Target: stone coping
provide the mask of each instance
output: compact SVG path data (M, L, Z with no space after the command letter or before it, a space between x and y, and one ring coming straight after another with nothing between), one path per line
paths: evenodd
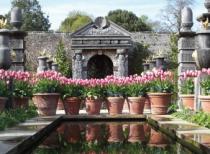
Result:
M196 153L205 154L205 153L208 154L210 153L210 129L200 126L196 124L185 121L177 118L170 115L148 115L147 117L148 123L158 130L175 140L189 149L196 152Z

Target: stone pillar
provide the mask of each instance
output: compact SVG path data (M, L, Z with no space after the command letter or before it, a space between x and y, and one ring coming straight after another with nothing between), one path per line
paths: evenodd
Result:
M83 70L83 65L82 54L82 50L75 50L74 53L74 55L72 59L72 69L73 79L80 79L84 78L83 75L84 77Z
M126 49L117 49L117 54L118 68L118 75L116 76L123 77L128 76L128 54Z
M13 60L11 69L17 71L24 71L25 69L25 63L26 59L25 52L25 41L24 39L27 35L27 33L23 31L20 31L20 28L22 24L22 16L21 9L17 7L14 7L11 11L11 25L13 25L13 30L11 30L11 48L13 51Z
M195 31L194 33L191 29L193 25L193 16L192 11L189 7L185 7L182 11L182 20L181 29L179 33L178 50L179 50L178 59L178 65L179 63L178 70L178 76L180 76L182 72L186 71L187 70L195 70L196 68L195 62L193 58L192 59L192 55L195 49ZM182 81L178 80L178 87L179 91L180 92L180 88L181 82ZM181 104L179 99L179 107L181 107ZM181 94L179 92L179 95Z

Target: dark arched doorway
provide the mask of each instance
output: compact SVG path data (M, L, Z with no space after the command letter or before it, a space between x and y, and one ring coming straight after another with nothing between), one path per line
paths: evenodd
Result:
M113 73L113 64L111 60L108 56L102 55L97 55L93 56L88 62L87 69L87 77L90 78L103 78L107 76L108 75L112 75Z

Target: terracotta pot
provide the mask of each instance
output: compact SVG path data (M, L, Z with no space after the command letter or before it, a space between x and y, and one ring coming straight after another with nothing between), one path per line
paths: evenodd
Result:
M114 124L109 124L109 133L108 142L119 142L123 141L124 137L123 133L123 129L122 124L116 124L112 123Z
M51 116L56 114L56 110L58 101L60 94L58 93L38 93L33 95L33 101L36 106L38 109L40 115L47 116Z
M57 110L64 110L64 106L63 101L61 98L59 98L57 108Z
M64 136L65 140L69 143L78 143L76 142L80 141L81 137L80 130L80 126L77 124L72 124L66 123L65 125Z
M152 129L151 130L150 137L148 145L154 147L166 147L167 146L169 142L165 136L163 134Z
M82 100L76 97L70 97L66 98L63 102L64 104L64 109L66 114L69 115L78 115L79 113L79 112L81 101Z
M145 101L145 97L128 97L129 108L130 110L130 114L143 114L144 107Z
M209 145L210 143L210 135L208 134L202 134L200 137L201 140L200 143Z
M145 102L144 109L150 110L151 108L151 104L150 100L148 96L145 97Z
M93 142L97 140L98 142L101 138L101 131L100 133L101 130L100 125L94 124L88 124L86 127L86 141L91 142Z
M201 101L201 107L203 111L203 112L210 113L210 96L201 96L199 97Z
M128 141L133 143L136 142L140 142L145 141L145 136L143 124L130 124L129 134Z
M24 97L22 98L18 97L14 97L13 100L13 105L12 103L13 108L28 108L29 102L29 97Z
M194 95L180 95L180 97L182 100L182 101L184 108L191 109L189 110L194 110Z
M122 97L107 97L108 109L110 115L122 114L123 107L125 99Z
M86 105L86 111L88 115L99 115L100 113L100 111L102 103L101 99L96 99L86 98L86 103L85 101Z
M0 112L4 111L6 103L8 99L7 97L0 97Z
M148 94L151 104L151 112L152 114L161 115L167 114L167 110L169 105L171 102L171 93L150 93Z

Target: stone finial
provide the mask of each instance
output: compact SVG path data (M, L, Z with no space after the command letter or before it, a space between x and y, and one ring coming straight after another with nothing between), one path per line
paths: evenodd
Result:
M204 5L210 14L210 0L205 0Z
M14 7L13 9L12 7L11 14L11 19L10 23L14 26L15 29L19 30L22 25L22 12L20 8L18 7Z
M190 31L191 33L191 29L193 25L193 16L192 9L188 7L184 7L182 11L181 20L181 32L188 32Z
M102 17L97 17L95 20L94 24L97 29L102 29L106 28L109 24L108 20L106 18Z

